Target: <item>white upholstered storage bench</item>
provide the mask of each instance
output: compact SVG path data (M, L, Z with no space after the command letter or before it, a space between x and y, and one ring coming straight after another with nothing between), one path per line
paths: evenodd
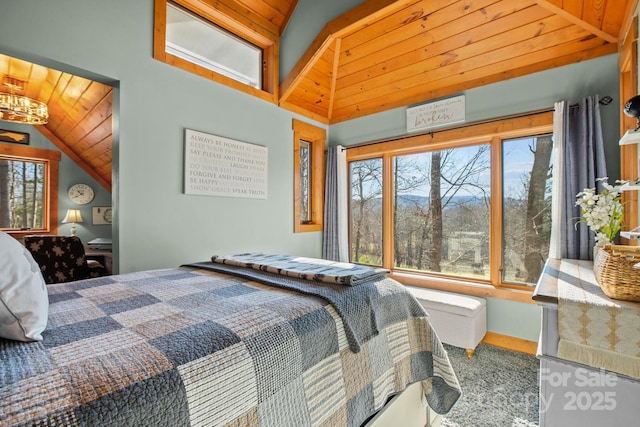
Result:
M417 287L407 286L409 290L423 306L429 314L431 323L441 341L447 344L466 349L468 358L472 357L476 347L486 334L486 300L482 298L437 290Z

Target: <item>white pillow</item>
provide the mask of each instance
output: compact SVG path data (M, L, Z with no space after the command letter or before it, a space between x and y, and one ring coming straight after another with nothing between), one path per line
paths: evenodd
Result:
M9 339L23 341L38 341L42 340L41 332L45 329L47 322L49 301L46 286L38 265L34 260L29 251L15 239L0 230L0 336Z

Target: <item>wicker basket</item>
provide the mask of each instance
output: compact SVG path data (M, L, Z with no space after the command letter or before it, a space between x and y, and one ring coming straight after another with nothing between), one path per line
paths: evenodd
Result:
M605 247L598 250L594 260L594 270L595 278L605 294L612 299L640 302L640 268L634 268L634 265L640 263L640 247L636 246L614 245L606 245Z

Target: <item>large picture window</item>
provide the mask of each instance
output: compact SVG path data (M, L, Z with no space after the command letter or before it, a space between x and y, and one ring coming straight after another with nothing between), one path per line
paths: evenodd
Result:
M415 282L478 284L508 287L529 287L535 285L548 253L550 233L552 118L550 112L454 129L392 141L347 149L350 177L350 245L351 261L388 268L396 274L410 274Z

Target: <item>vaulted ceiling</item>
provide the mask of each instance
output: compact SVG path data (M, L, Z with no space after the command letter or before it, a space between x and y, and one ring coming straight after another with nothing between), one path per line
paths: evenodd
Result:
M322 122L331 124L455 94L468 89L617 52L629 25L638 0L369 0L328 23L311 44L281 85L278 99L282 107ZM0 73L28 82L25 94L48 104L51 116L48 124L36 127L107 189L111 189L112 159L112 88L96 82L6 56L0 55ZM282 34L297 4L297 0L198 0L244 17L276 34Z
M450 95L475 87L617 52L620 39L628 27L637 0L397 0L371 0L364 3L327 24L281 86L280 105L307 114L326 123L336 123L391 109Z
M109 191L111 191L112 179L112 110L113 88L97 82L32 63L0 54L0 75L5 75L26 82L24 89L17 93L46 103L49 110L49 120L47 124L35 126L38 130ZM4 87L1 91L9 91Z

